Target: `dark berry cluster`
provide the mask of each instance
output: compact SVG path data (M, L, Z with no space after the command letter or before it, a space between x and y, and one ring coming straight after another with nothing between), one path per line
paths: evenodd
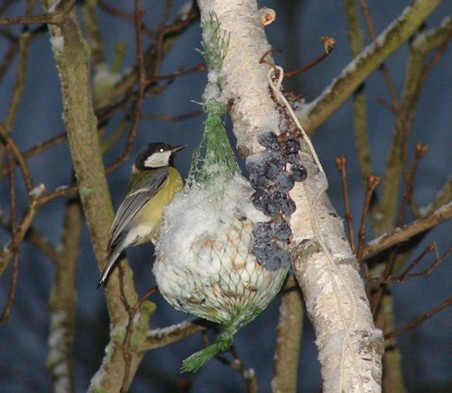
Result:
M300 162L299 154L300 148L300 143L297 139L291 138L284 134L277 136L273 131L262 131L258 136L258 142L265 147L265 151L249 156L246 161L246 166L249 173L249 180L255 191L251 197L254 206L272 219L268 222L257 223L253 229L253 239L251 250L260 264L271 271L290 265L290 256L283 246L289 242L292 233L289 225L285 218L291 215L296 209L295 203L290 197L288 193L293 187L295 182L306 180L307 172L305 168Z

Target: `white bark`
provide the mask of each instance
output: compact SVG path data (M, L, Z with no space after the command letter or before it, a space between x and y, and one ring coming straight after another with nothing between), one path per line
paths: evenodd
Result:
M308 138L305 134L301 140L302 148L301 159L308 171L308 179L297 184L290 194L298 207L291 219L293 234L293 268L304 295L309 315L315 328L320 361L322 365L323 391L327 393L336 392L380 392L381 378L382 334L375 328L362 282L358 272L358 265L347 243L341 219L337 217L326 195L327 180ZM279 90L279 80L272 82L270 65L259 63L260 58L269 49L255 0L198 0L202 21L207 21L214 11L223 30L230 34L229 46L220 78L224 101L228 103L239 150L244 156L262 149L255 136L262 130L273 130L279 133L302 128Z

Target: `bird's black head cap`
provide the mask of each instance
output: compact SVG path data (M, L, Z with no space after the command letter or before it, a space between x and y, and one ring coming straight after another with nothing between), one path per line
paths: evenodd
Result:
M152 143L145 146L140 150L135 159L134 165L136 169L140 171L156 168L168 166L174 166L174 154L179 151L186 147L184 145L180 145L172 146L168 144L161 142L155 142L157 143ZM152 161L151 157L156 159Z

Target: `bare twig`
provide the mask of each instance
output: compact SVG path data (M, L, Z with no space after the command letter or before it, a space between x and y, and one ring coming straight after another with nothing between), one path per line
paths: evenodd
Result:
M367 187L362 212L360 225L358 233L358 246L356 252L356 257L358 261L362 260L365 238L365 233L367 214L369 210L370 203L373 192L380 183L381 179L379 176L375 176L374 174L370 174L368 177Z
M10 68L17 54L18 43L16 38L12 37L11 39L12 41L9 46L7 50L2 54L2 62L0 65L0 81L2 81L5 76Z
M397 110L400 106L396 88L391 75L388 69L383 62L380 67L380 71L382 75L391 98L392 106ZM363 12L364 19L366 23L369 33L371 40L374 41L377 39L376 31L369 8L365 0L360 0L360 4Z
M129 13L124 11L121 9L117 7L115 7L110 3L103 0L98 0L99 5L101 9L102 9L106 12L116 17L124 20L132 24L134 23L134 16ZM152 37L155 33L144 25L142 25L142 30L148 35Z
M407 207L412 203L414 198L413 193L415 177L420 163L420 161L427 151L429 146L417 143L415 149L415 159L410 170L408 172L405 180L406 182L406 189L404 193L401 206L399 211L399 215L396 226L400 226L403 224L406 212Z
M37 24L35 23L44 24L46 23L51 24L55 24L57 25L64 21L64 20L74 6L77 0L61 0L57 5L54 10L50 10L48 13L39 15L33 15L9 17L0 19L0 25L29 24Z
M285 72L284 75L287 79L288 78L295 76L308 70L313 68L314 67L329 56L332 52L334 50L335 44L335 39L331 37L323 36L322 35L321 41L324 45L324 53L315 60L309 64L298 69L290 72Z
M426 278L442 263L452 254L452 246L442 255L444 256L439 256L436 244L431 245L427 246L419 257L415 259L399 277L394 278L394 281L398 283L402 283L411 278L422 277ZM427 269L419 273L415 273L411 274L410 273L418 264L424 256L431 252L435 252L435 259Z
M44 234L39 231L35 226L31 226L28 231L26 235L25 240L29 241L41 251L52 263L56 263L58 258L58 252L56 248L49 240L49 239L44 236Z
M138 81L139 87L137 96L135 101L133 115L126 146L122 155L111 167L119 166L124 161L128 158L136 133L140 119L141 109L144 101L145 87L147 77L146 76L142 46L142 20L145 13L140 4L140 0L135 0L134 5L134 19L136 46L136 55L138 67ZM123 354L125 366L121 391L126 393L131 382L131 367L132 355L130 352L130 342L134 328L134 320L138 307L130 307L127 301L124 290L124 283L121 276L120 285L121 300L128 314L129 319L123 343Z
M206 65L203 63L201 63L189 69L182 69L179 71L174 73L168 74L158 75L154 75L145 82L146 83L146 87L149 85L158 81L166 80L170 80L171 82L177 78L184 76L189 75L196 72L201 72L206 70Z
M397 228L392 231L377 238L368 243L363 249L362 258L367 259L397 244L401 244L411 237L434 227L440 223L452 218L452 202L449 203L437 209L429 215L401 228Z
M14 154L15 158L14 161L11 157L12 161L8 163L8 173L10 176L14 169L16 161L21 169L23 174L26 187L29 193L34 187L32 177L26 161L17 145L5 128L0 124L0 136L5 142L9 148Z
M347 173L346 168L347 158L344 156L336 157L336 165L339 171L341 177L342 187L344 195L343 200L344 198L344 212L350 246L353 253L356 253L354 238L353 225L353 221L349 203L349 196L347 182Z
M143 114L141 115L141 119L152 120L161 120L169 123L183 121L199 116L203 113L202 110L197 110L184 114L175 116L171 116L171 115L166 113L158 115L159 114Z
M139 0L135 0L134 19L136 46L137 69L138 75L138 91L135 100L131 124L129 131L126 145L123 152L120 157L116 160L108 167L107 171L113 170L119 166L128 159L132 146L132 144L135 138L140 118L141 109L143 104L146 86L146 78L147 80L142 45L142 21L145 11L141 8Z
M168 26L167 25L162 33L164 36L164 40L163 44L160 48L162 52L156 54L154 41L145 51L145 68L149 75L159 74L156 64L161 62L157 59L163 57L169 50L176 37L188 28L193 22L199 18L199 15L196 7L192 7L189 12L185 12L181 14ZM137 65L133 70L125 75L114 87L108 95L99 100L95 103L97 115L100 123L114 110L127 104L136 92L135 92L138 79ZM155 84L151 84L148 89Z
M13 233L13 237L3 253L0 258L0 277L8 265L9 261L24 238L32 222L37 211L39 205L38 200L39 195L32 195L29 201L26 212L24 214L17 228ZM39 194L45 188L41 185L41 187L37 190Z
M398 277L400 278L397 278L397 282L400 283L405 281L412 269L416 267L421 260L428 254L433 253L431 252L437 251L436 247L433 245L428 245L430 246L425 247L421 254L416 258L410 264L403 274Z
M372 168L369 138L368 133L366 105L365 83L357 87L352 97L353 119L353 124L355 139L355 144L359 165L361 180L364 188L367 181L367 177L369 173L374 173ZM355 0L344 0L344 5L347 24L347 35L350 47L351 54L353 58L358 56L361 52L364 46L363 32L360 26L360 19L357 4Z
M46 141L38 143L33 147L23 152L20 152L20 155L17 157L22 157L25 161L35 156L40 154L44 151L64 141L67 137L66 133L61 133L56 136L51 138ZM0 168L0 177L4 176L7 171ZM16 159L13 163L13 167L20 163Z
M146 341L142 343L140 350L146 351L168 346L184 339L198 332L206 330L211 324L205 320L197 319L193 319L191 320L187 320L181 323L164 328L153 329L148 331Z
M9 319L10 312L14 301L17 285L18 276L19 272L18 268L19 260L19 249L18 244L15 240L17 227L16 224L16 206L15 183L15 179L14 172L12 168L12 149L10 145L7 145L6 151L9 170L9 182L11 214L11 228L12 238L11 242L12 246L10 249L13 255L13 266L10 285L8 291L7 300L0 316L0 326L7 322Z
M232 354L233 360L231 361L224 356L218 355L216 357L220 362L230 367L235 370L239 371L243 378L247 386L247 393L257 393L257 382L255 372L253 368L247 368L240 358L234 346L231 346L230 353Z
M4 124L4 128L9 132L11 132L14 121L16 118L22 99L25 87L26 76L29 54L29 46L31 41L29 31L28 32L22 33L18 41L19 47L19 61L17 69L17 77L16 75L14 86Z
M36 201L36 206L39 207L58 197L73 197L78 191L78 186L76 185L72 185L70 186L63 186L59 187L52 191L47 193L47 194L40 196Z
M409 330L415 327L431 317L443 309L451 305L452 305L452 297L449 297L443 302L426 313L419 318L406 325L400 329L396 331L384 334L385 341L386 340L396 337Z

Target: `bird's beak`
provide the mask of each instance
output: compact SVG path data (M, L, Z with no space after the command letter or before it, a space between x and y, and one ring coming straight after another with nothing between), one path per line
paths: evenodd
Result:
M171 146L171 150L173 154L174 153L184 149L184 148L188 146L186 145L178 145L174 146Z

